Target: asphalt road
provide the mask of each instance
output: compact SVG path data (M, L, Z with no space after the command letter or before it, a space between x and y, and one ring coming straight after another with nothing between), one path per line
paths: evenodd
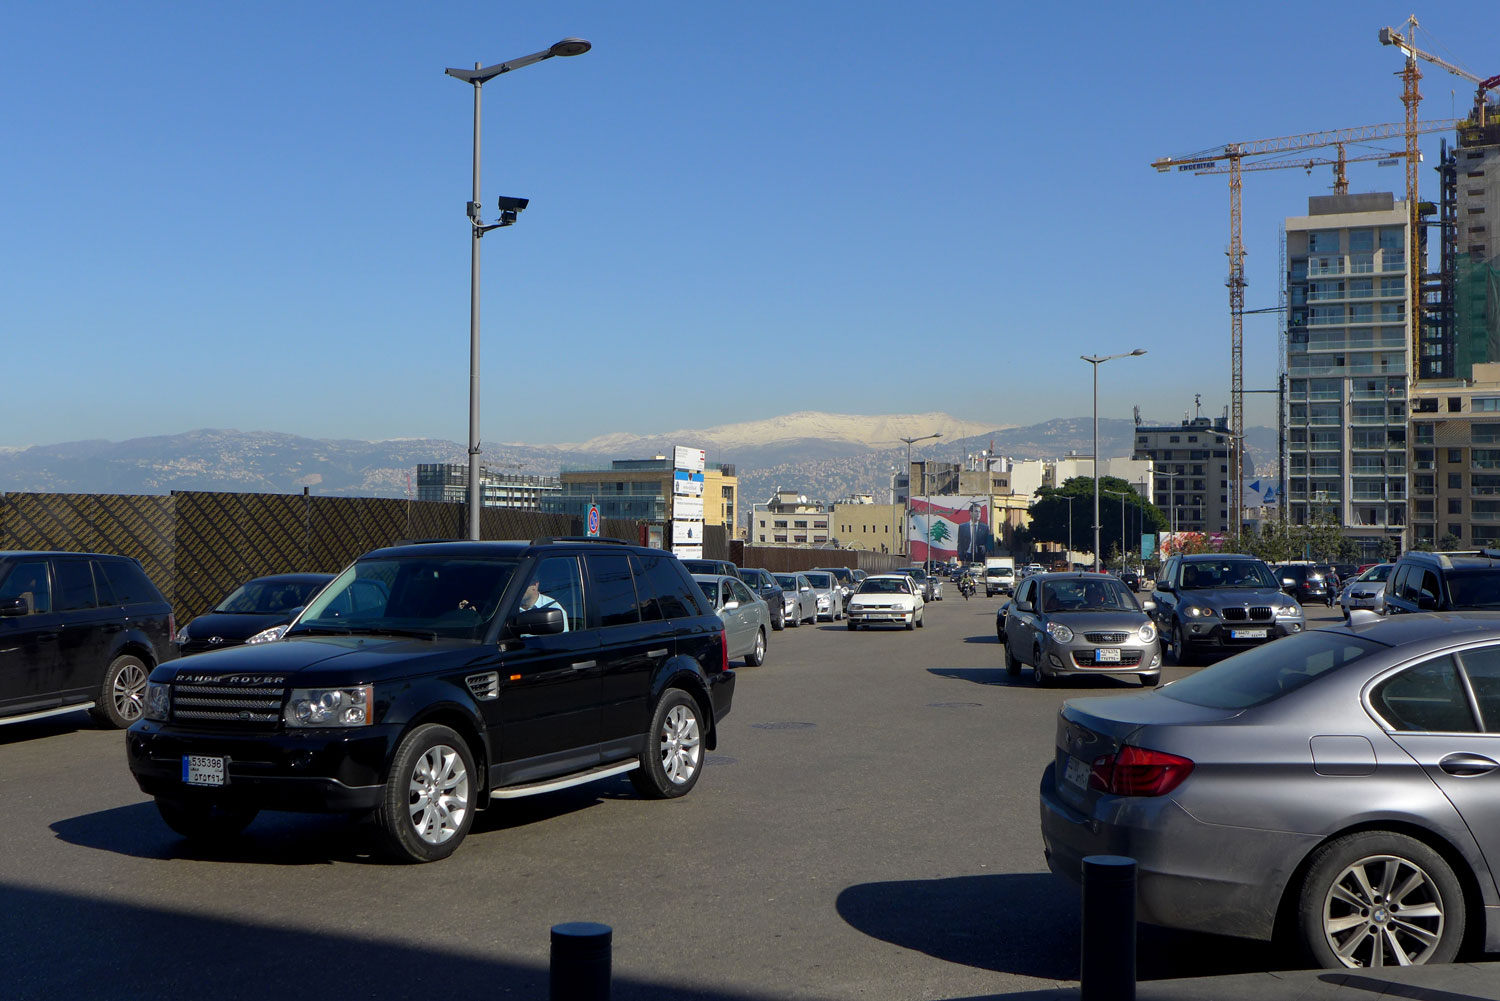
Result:
M337 818L264 813L241 838L210 852L191 848L167 829L127 774L121 733L93 730L84 714L0 729L0 954L7 958L0 995L8 999L241 998L543 998L551 924L594 920L614 927L614 998L976 999L1039 991L1077 980L1078 892L1046 872L1038 833L1037 784L1051 753L1056 707L1069 695L1131 691L1135 683L1095 678L1048 690L1005 676L993 624L998 597L928 605L926 629L848 632L841 622L774 633L765 666L740 670L734 707L698 787L684 800L662 803L639 800L623 779L502 805L480 816L466 844L448 861L426 866L392 866L371 858L368 828ZM1276 962L1269 949L1241 941L1142 929L1140 974L1143 979L1263 971Z

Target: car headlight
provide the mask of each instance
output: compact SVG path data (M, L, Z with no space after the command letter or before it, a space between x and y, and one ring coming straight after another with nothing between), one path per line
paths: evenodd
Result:
M145 689L142 708L143 718L156 721L165 721L169 718L170 698L170 687L165 684L148 682Z
M1157 634L1154 626L1150 621L1141 626L1137 632L1138 640L1143 643L1149 643L1155 641Z
M187 643L189 639L189 634L190 624L184 625L177 633L174 638L174 642L179 645Z
M1201 606L1190 605L1182 610L1188 617L1212 617L1214 613L1213 609Z
M1300 613L1300 608L1295 605L1276 605L1273 609L1275 617L1290 618L1297 617Z
M1055 622L1049 622L1047 626L1047 632L1049 637L1056 642L1061 643L1066 643L1071 642L1074 638L1074 633L1069 627Z
M353 688L292 690L283 719L289 727L319 727L362 726L372 723L373 685Z
M289 628L289 624L282 624L261 631L251 636L246 640L246 644L258 644L281 639Z

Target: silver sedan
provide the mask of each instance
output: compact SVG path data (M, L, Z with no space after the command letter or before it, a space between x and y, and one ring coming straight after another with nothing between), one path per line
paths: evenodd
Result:
M1152 693L1066 701L1057 720L1053 763L1046 767L1040 786L1041 825L1047 862L1054 872L1078 882L1085 855L1121 854L1138 860L1138 917L1156 925L1266 940L1283 923L1317 966L1376 967L1451 961L1466 937L1491 952L1500 946L1500 618L1497 613L1436 613L1384 619L1356 610L1353 624L1304 632L1237 655Z
M1355 608L1366 608L1383 614L1385 605L1384 596L1386 584L1395 568L1395 563L1384 563L1371 567L1344 586L1338 598L1338 602L1346 617Z
M764 662L767 646L767 638L771 630L771 614L766 602L737 577L725 575L693 574L693 578L724 623L729 658L733 659L743 657L748 666L759 666Z
M811 583L803 573L779 573L774 575L778 584L782 587L786 604L785 611L785 621L788 626L795 627L805 622L816 623L819 614L817 600Z

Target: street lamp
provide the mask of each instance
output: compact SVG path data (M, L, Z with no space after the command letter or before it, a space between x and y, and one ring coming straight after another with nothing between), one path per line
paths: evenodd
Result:
M925 436L910 438L902 438L896 439L905 443L907 447L906 458L906 469L908 480L908 487L905 497L904 515L905 519L903 534L905 538L906 557L909 563L911 559L910 518L910 511L912 491L912 486L910 482L911 447L914 443L930 439L942 438L941 432L935 432ZM924 487L926 479L924 466ZM929 559L930 557L930 537L929 539ZM928 516L930 522L930 511Z
M481 123L481 88L484 83L502 74L557 56L575 56L589 51L591 43L583 39L567 38L540 52L486 67L476 63L473 70L446 68L445 73L472 85L474 93L473 134L472 198L465 210L471 226L470 361L470 372L468 501L469 505L469 539L480 539L481 486L480 481L479 377L480 347L479 321L480 311L480 239L488 230L513 224L519 212L527 207L528 199L503 197L499 200L500 222L490 225L483 224L480 202Z
M1099 477L1098 458L1099 453L1098 430L1098 371L1100 364L1118 358L1143 355L1147 353L1144 349L1138 348L1130 352L1104 356L1080 356L1081 359L1091 364L1093 368L1093 455L1092 460L1094 485L1094 510L1093 519L1094 541L1094 572L1100 571L1100 553Z

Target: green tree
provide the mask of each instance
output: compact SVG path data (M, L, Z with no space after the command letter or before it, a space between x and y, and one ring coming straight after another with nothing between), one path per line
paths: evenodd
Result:
M1039 542L1055 542L1065 547L1069 545L1069 514L1071 497L1072 527L1072 548L1081 551L1091 550L1093 543L1093 477L1072 477L1060 487L1043 487L1037 493L1037 499L1030 508L1032 538ZM1133 551L1132 538L1138 539L1137 532L1158 533L1166 529L1167 519L1159 509L1142 498L1127 481L1117 477L1100 477L1100 544L1104 553ZM1122 506L1126 538L1121 537Z
M1462 549L1462 542L1460 538L1450 533L1445 535L1438 540L1437 547L1437 551L1452 551Z
M1382 562L1394 562L1401 555L1401 541L1399 536L1386 536L1381 539L1379 553Z

